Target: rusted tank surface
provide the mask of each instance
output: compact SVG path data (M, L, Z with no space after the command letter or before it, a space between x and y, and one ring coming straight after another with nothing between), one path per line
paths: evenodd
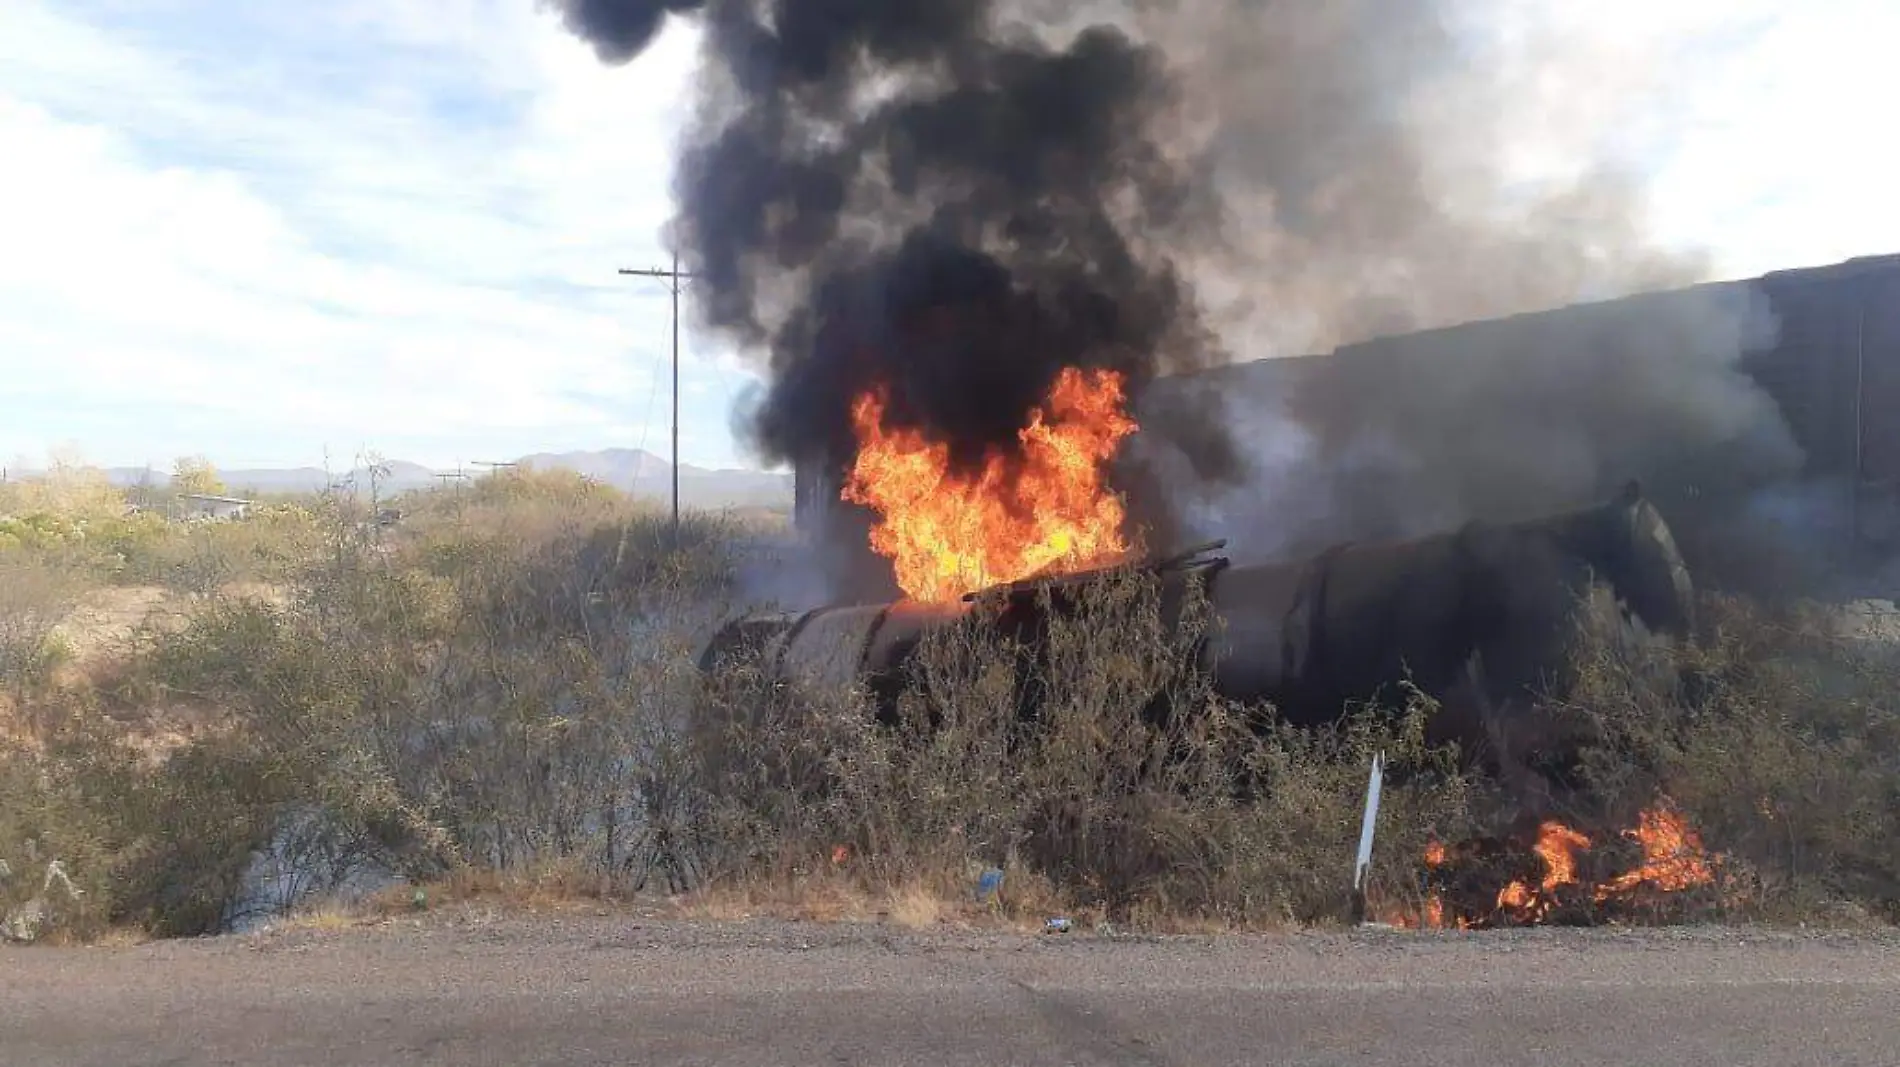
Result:
M1618 498L1595 506L1515 523L1477 524L1419 540L1339 545L1308 560L1232 567L1219 559L1160 565L1165 596L1176 595L1185 581L1201 582L1219 624L1202 648L1203 661L1220 693L1239 701L1270 701L1289 722L1314 725L1336 720L1350 703L1390 694L1404 679L1437 696L1462 688L1470 703L1445 719L1440 737L1480 748L1499 742L1498 716L1519 714L1528 697L1563 674L1578 613L1594 602L1635 636L1682 635L1692 623L1692 584L1665 520L1633 484ZM745 618L730 624L715 645L730 650L751 641L763 648L769 673L824 684L869 681L880 695L893 696L919 637L979 609L972 604L897 603L823 608L800 614ZM1021 628L1033 599L1013 597L997 624ZM701 668L717 671L720 658L710 646ZM1087 575L1063 578L1056 589L1090 580ZM1585 595L1593 588L1610 593L1592 600Z
M1289 718L1330 719L1343 701L1368 698L1370 687L1391 687L1407 676L1427 692L1442 693L1468 673L1474 656L1483 664L1488 698L1500 701L1561 675L1583 596L1594 583L1612 590L1626 622L1654 634L1682 635L1692 623L1694 589L1664 517L1632 485L1620 498L1599 506L1510 524L1471 524L1455 532L1409 541L1338 546L1308 564L1290 616L1285 645L1289 668L1281 689Z
M706 646L698 662L701 671L714 672L736 657L750 656L774 677L819 686L843 686L859 681L874 681L901 669L928 628L948 624L968 613L973 605L965 602L938 604L903 601L881 604L827 606L799 613L769 613L744 616L725 625Z

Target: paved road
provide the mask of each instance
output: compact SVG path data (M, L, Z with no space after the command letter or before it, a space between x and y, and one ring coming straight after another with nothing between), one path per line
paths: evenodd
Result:
M903 934L885 928L766 924L695 925L612 918L462 919L364 929L286 932L110 949L23 948L0 952L0 1063L35 1065L547 1064L1269 1064L1456 1065L1867 1065L1900 1063L1900 936L1541 931L1424 935L1377 931L1259 937L1122 940L1079 935Z

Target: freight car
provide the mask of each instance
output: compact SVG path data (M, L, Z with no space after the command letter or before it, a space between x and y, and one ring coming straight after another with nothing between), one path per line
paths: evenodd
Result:
M1160 564L1165 596L1178 594L1180 582L1200 582L1219 624L1199 651L1219 693L1244 703L1269 702L1287 722L1314 726L1338 719L1349 704L1387 695L1406 678L1433 695L1454 698L1435 720L1436 741L1453 741L1493 770L1523 765L1559 746L1535 708L1547 684L1561 685L1579 613L1611 602L1591 591L1608 591L1615 605L1611 621L1634 639L1682 636L1693 622L1691 579L1662 516L1632 482L1618 498L1595 506L1514 523L1471 523L1455 531L1402 542L1343 544L1302 562L1243 566L1195 555ZM968 602L837 605L799 613L744 617L722 628L701 654L700 670L716 673L738 653L760 654L769 677L828 685L867 682L882 720L891 721L909 662L925 634L969 618L977 606ZM1004 588L1004 610L988 624L1033 635L1038 589L1049 588L1060 611L1063 591L1091 578L1083 575Z
M1840 483L1847 497L1851 534L1859 542L1890 546L1900 530L1900 420L1892 417L1900 407L1900 255L1864 257L1825 267L1773 272L1750 283L1766 296L1778 325L1773 345L1748 354L1743 367L1777 402L1805 456L1804 475L1811 481Z
M1887 596L1878 567L1900 545L1900 374L1900 256L1884 256L1587 303L1369 340L1321 356L1232 367L1230 390L1258 407L1283 401L1332 459L1314 466L1327 478L1351 480L1337 471L1364 442L1361 427L1396 428L1412 453L1397 467L1409 477L1329 490L1362 506L1337 518L1325 538L1379 536L1380 525L1430 507L1435 497L1450 496L1465 515L1488 518L1521 506L1553 511L1610 488L1605 479L1637 477L1667 516L1701 586L1756 595Z

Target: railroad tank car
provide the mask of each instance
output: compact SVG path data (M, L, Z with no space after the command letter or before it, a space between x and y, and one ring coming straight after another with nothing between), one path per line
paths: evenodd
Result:
M1558 743L1537 731L1536 699L1550 683L1561 684L1579 613L1604 610L1618 629L1635 640L1681 637L1693 624L1693 584L1661 513L1633 483L1612 501L1514 523L1471 523L1453 531L1405 541L1342 544L1302 561L1241 566L1196 552L1150 565L1163 577L1163 598L1178 595L1181 582L1200 582L1218 624L1198 651L1218 693L1241 702L1271 702L1284 720L1307 726L1335 721L1351 703L1387 696L1406 678L1434 697L1460 696L1436 721L1435 741L1453 741L1490 763L1525 759ZM897 602L827 606L799 613L744 616L725 625L701 653L700 670L716 673L744 648L757 653L770 677L828 685L866 682L882 719L890 720L909 660L927 632L962 621L996 596L945 603ZM1056 611L1065 603L1063 590L1094 579L1099 572L999 588L1003 609L987 624L1033 635L1038 591L1048 589Z

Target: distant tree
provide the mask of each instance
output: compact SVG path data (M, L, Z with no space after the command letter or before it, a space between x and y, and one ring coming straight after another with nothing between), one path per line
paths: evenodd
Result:
M627 502L626 495L611 486L565 468L540 469L529 467L511 467L497 470L474 480L471 487L471 500L476 503L493 504L540 503L563 504L610 504Z
M142 508L151 507L154 496L154 473L149 463L142 468L127 494L130 502Z
M4 482L0 482L0 515L24 516L39 513L55 515L69 519L100 518L122 514L125 504L124 493L111 484L105 471L86 462L76 446L66 445L49 451L46 470L23 478L10 472Z
M213 464L204 456L188 456L179 458L175 461L171 481L171 489L178 494L223 495L226 489Z

